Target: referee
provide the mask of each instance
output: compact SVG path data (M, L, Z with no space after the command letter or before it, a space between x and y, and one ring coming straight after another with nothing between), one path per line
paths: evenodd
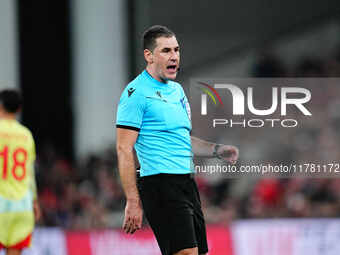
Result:
M123 228L126 233L132 234L137 230L141 228L143 211L156 237L158 244L163 255L191 255L206 254L208 250L204 217L196 184L191 174L193 170L192 154L209 157L220 157L234 164L238 157L238 149L233 146L210 143L190 136L191 129L190 110L188 101L180 84L172 81L176 78L180 62L180 48L174 33L164 26L155 25L145 31L143 37L144 57L147 63L145 70L127 85L121 96L118 108L116 125L117 129L117 140L118 164L122 184L127 200ZM137 189L134 153L135 148L140 166L140 176Z

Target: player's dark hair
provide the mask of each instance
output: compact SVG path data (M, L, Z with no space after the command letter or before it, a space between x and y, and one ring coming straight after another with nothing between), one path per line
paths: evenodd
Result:
M160 37L164 37L169 38L175 36L175 35L171 30L164 26L158 25L154 25L147 29L143 34L143 49L148 49L151 51L153 51L156 46L156 39Z
M8 89L0 91L0 103L4 108L5 111L9 113L17 113L21 107L22 105L22 98L19 92L15 90L11 89Z

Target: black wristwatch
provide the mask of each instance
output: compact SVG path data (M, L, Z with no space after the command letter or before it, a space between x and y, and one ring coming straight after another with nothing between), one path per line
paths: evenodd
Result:
M217 152L219 148L221 145L222 144L216 144L214 147L213 156L218 158L221 159L221 156L217 153L219 152Z

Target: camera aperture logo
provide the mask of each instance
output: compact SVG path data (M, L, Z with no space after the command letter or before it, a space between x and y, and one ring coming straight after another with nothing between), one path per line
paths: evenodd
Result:
M305 105L307 103L311 100L311 93L308 89L300 87L271 87L271 106L264 109L257 109L254 105L254 93L253 87L247 87L245 95L241 88L233 84L216 84L212 85L202 82L198 82L200 85L199 89L203 92L201 95L201 116L208 115L208 96L216 107L225 107L221 98L222 91L230 91L232 102L232 112L233 116L245 116L245 106L251 114L257 116L257 118L236 120L223 118L214 118L211 125L215 128L220 126L229 127L243 127L260 128L265 126L274 127L280 126L286 128L298 127L298 119L288 118L287 113L287 107L295 107L299 113L305 116L312 116L312 114ZM270 116L279 111L281 118L270 118Z

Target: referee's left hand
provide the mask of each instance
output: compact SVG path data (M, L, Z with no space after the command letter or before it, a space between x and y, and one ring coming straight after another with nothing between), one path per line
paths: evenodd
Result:
M217 152L218 158L219 158L226 161L232 163L230 164L234 164L237 162L239 155L239 151L237 147L230 145L222 145L218 148Z
M123 226L122 226L125 233L129 234L133 234L136 230L141 229L142 223L143 213L140 201L130 201L128 200L126 204L125 211L125 215L124 219Z

